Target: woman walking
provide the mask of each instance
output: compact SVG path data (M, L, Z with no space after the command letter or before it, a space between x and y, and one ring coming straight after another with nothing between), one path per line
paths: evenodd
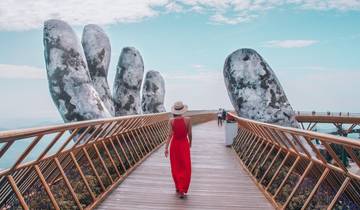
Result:
M172 112L173 116L169 121L170 132L165 147L165 157L167 157L169 152L168 149L170 143L170 156L171 170L176 190L180 198L184 198L184 197L188 191L189 186L191 177L191 166L190 149L192 142L192 127L191 123L190 118L182 116L187 110L187 105L185 105L181 102L176 102L172 108Z

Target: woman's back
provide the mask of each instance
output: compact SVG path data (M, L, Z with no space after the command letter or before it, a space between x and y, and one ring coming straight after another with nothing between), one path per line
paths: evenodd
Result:
M191 134L191 128L188 124L190 120L181 116L177 116L171 120L172 134L170 149L170 158L172 174L174 181L176 189L183 196L188 190L190 182L191 176L191 168L190 147L189 138L191 138L187 136Z
M185 118L183 117L175 117L174 119L173 117L172 124L173 138L176 139L182 139L187 138L188 132L188 131Z

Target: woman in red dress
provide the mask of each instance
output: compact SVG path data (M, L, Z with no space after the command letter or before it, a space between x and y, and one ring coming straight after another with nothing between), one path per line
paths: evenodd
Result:
M192 128L190 118L181 116L187 111L187 106L180 102L176 102L172 108L172 112L174 117L170 119L169 124L170 129L170 133L165 146L165 157L167 157L169 152L168 149L170 143L170 156L171 170L176 190L180 198L184 198L185 195L188 191L189 186L191 177L191 166L190 149L192 142Z

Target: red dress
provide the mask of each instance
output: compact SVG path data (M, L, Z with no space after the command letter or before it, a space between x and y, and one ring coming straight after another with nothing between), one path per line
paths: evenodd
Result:
M191 176L191 164L190 151L187 127L185 121L184 117L174 118L171 125L172 127L173 135L171 141L170 150L170 154L171 170L176 189L180 192L187 193L189 187Z

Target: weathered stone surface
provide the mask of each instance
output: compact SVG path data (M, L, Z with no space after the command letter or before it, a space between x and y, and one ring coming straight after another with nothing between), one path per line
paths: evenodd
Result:
M164 102L165 92L165 83L163 78L159 72L151 70L146 73L146 74L143 86L142 93L142 110L144 114L155 113L165 112Z
M95 89L98 93L101 99L108 110L114 117L115 114L114 103L113 103L110 89L108 84L107 77L110 60L111 54L111 47L110 42L108 37L103 30L99 26L92 24L85 26L83 31L82 38L82 44L87 62L88 67L93 85Z
M297 122L295 119L295 114L275 74L271 68L266 62L255 50L249 49L238 49L227 57L225 62L223 71L225 83L232 103L236 111L239 116L264 122L277 124L282 126L299 127Z
M93 86L81 44L71 27L65 22L58 20L47 20L44 25L43 37L44 45L44 52L50 93L54 102L60 113L64 121L68 122L86 120L111 117L111 115L106 108Z
M143 60L138 50L132 47L124 47L119 58L114 84L113 94L113 98L115 107L115 116L133 115L140 114L140 92L144 71L144 65Z

